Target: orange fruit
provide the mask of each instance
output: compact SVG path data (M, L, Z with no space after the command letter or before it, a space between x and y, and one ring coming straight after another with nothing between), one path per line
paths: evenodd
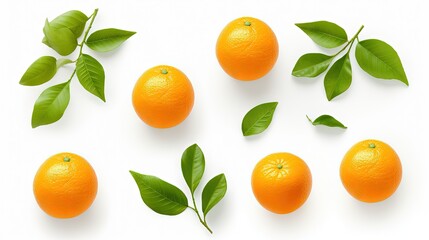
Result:
M402 169L401 162L396 152L386 143L376 140L365 140L356 144L347 152L342 161L340 169L340 176L343 184L347 191L355 198L361 201L370 203L384 200L391 196L396 190L401 182L402 174Z
M185 120L192 110L194 102L194 91L191 83L185 74L178 69L171 66L161 65L149 69L139 78L135 85L132 96L132 102L137 115L147 124L156 128L167 128L175 126Z
M278 58L278 44L276 36L270 27L265 23L258 19L250 17L241 17L230 22L223 30L218 38L216 46L216 53L218 61L225 72L235 79L248 81L258 79L264 76L272 69Z
M78 216L88 209L92 205L97 193L98 184L96 175L90 164L82 157L72 153L59 153L47 159L40 167L35 176L33 184L33 189L36 200L41 209L51 216L58 218L70 218Z
M253 171L251 180L253 192L258 202L266 209L274 213L281 214L289 213L294 211L304 204L310 194L312 186L312 176L310 170L306 164L301 158L289 153L275 153L267 156L258 162Z

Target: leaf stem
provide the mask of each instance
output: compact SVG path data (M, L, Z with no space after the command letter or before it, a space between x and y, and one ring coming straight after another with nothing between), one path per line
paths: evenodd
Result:
M363 29L364 27L364 25L362 25L357 32L343 48L338 52L334 55L331 57L336 57L338 55L342 52L350 45L350 47L348 51L349 52L354 42L358 37L358 36Z
M80 47L79 52L79 54L76 60L72 61L72 63L76 63L76 65L79 58L80 58L83 53L83 49L84 43L85 43L88 36L88 34L91 28L96 16L98 12L98 8L94 10L94 11L89 18L91 19L90 23L86 31L85 32L82 42L77 45ZM70 82L76 73L76 71L77 67L76 66L68 81Z
M190 208L196 213L202 225L212 234L213 232L209 227L206 221L202 219L200 214L197 208L193 192L192 194L192 199L194 207L188 207Z
M75 68L68 81L70 82L76 73L76 68Z
M97 10L96 8L91 16L90 15L91 20L87 29L84 34L84 36L81 43L79 44L80 48L78 58L82 55L83 48L84 44L85 43L88 36L89 32L92 27L94 21L96 17L98 12L98 7Z

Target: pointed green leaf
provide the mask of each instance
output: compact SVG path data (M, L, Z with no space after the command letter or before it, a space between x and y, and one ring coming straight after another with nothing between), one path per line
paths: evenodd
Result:
M330 127L337 127L345 129L347 129L347 127L343 125L343 124L333 117L329 115L321 115L313 121L307 116L307 118L314 126L319 125L324 125Z
M343 57L336 61L326 74L324 81L325 90L327 98L329 101L346 91L350 87L352 80L352 72L350 60L349 53L343 56Z
M63 115L69 103L70 97L70 89L69 87L70 81L53 86L43 91L37 100L34 106L32 117L32 127L35 128L39 126L53 123L59 120Z
M93 94L98 97L103 101L105 101L104 87L105 83L105 75L104 70L101 64L94 58L86 54L82 54L80 58L78 59L76 67L76 73L80 83L87 91Z
M49 22L46 19L45 24L45 25L43 29L44 34L45 34L47 45L53 49L58 53L63 56L69 55L70 54L76 49L77 45L77 40L75 36L71 30L67 28L59 28L59 29L51 27Z
M295 66L293 70L292 75L298 77L315 77L326 71L333 59L333 57L331 56L326 55L318 53L310 53L304 55L300 57Z
M275 110L277 106L278 102L270 102L268 103L261 104L251 109L244 117L242 123L242 130L243 136L248 136L258 134L266 130L270 124L272 120Z
M380 40L374 39L370 39L358 42L355 53L357 62L362 69L369 74L374 77L384 79L395 79L399 80L408 86L408 80L400 59L397 53L391 46L384 42Z
M102 52L106 52L111 51L117 48L130 37L135 34L135 32L122 30L118 29L111 28L107 29L99 30L90 35L87 40L86 45L90 48L95 51Z
M181 163L182 173L185 180L192 194L193 194L195 190L199 184L204 172L205 168L205 160L203 152L197 144L193 144L193 145L187 148L184 152L182 156Z
M75 10L71 10L60 15L51 21L50 22L50 26L57 29L62 28L67 28L71 30L75 36L77 38L81 36L84 30L87 20L88 22L88 17L83 13L81 11Z
M67 64L73 63L73 61L69 59L67 59L61 58L62 59L58 59L56 62L56 69L58 69Z
M45 56L41 57L31 64L22 77L19 83L22 85L29 86L33 86L40 85L52 79L55 75L57 70L56 65L56 60L54 57L48 56Z
M154 176L140 174L131 170L130 172L136 182L138 187L140 191L141 197L144 203L150 208L154 211L160 214L167 215L177 215L183 212L188 206L188 201L184 193L178 188L173 185L162 180Z
M323 47L328 48L334 48L340 46L348 41L347 35L344 29L334 23L326 21L315 21L317 22L301 23L296 24L299 28L305 32L315 43Z
M227 183L226 178L224 174L220 174L209 181L204 188L202 194L202 210L204 214L204 218L210 210L217 204L220 202L225 195L227 190Z

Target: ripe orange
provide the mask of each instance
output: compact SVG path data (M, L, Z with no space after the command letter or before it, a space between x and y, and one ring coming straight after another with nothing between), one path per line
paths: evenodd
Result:
M400 160L395 151L386 143L376 140L365 140L356 144L347 152L342 161L340 169L340 174L342 182L347 191L355 198L361 201L370 203L385 200L393 194L399 186L402 176L402 168Z
M224 71L232 77L239 80L255 80L260 78L267 74L273 67L276 62L278 55L278 44L277 39L274 33L268 25L262 21L258 19L250 17L241 17L230 22L222 31L217 41L216 50L217 58Z
M252 189L255 196L258 201L263 207L272 212L279 214L286 214L294 211L304 204L310 193L312 186L312 178L310 170L306 164L301 158L289 153L275 153L265 157L256 165L252 174Z
M36 200L42 210L52 217L61 218L70 218L78 216L85 211L92 205L97 193L98 184L96 175L90 164L83 158L75 154L69 153L59 153L49 158L41 165L34 178L33 189Z
M175 126L185 120L192 110L194 102L194 91L191 83L185 74L178 69L171 66L161 65L149 69L139 78L135 85L132 96L132 100L134 108L138 116L147 124L156 128L167 128Z

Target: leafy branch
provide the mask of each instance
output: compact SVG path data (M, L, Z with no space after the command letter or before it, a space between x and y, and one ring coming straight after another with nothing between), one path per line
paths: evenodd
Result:
M103 101L106 101L104 92L105 78L105 74L103 66L93 57L83 52L84 45L97 52L106 52L114 50L117 48L130 37L136 33L134 32L110 28L96 31L89 35L91 29L99 9L95 9L93 13L88 17L83 13L77 10L69 11L60 15L51 21L46 20L43 30L44 36L42 42L62 56L67 56L78 50L78 55L76 59L72 60L68 58L56 58L52 56L45 56L41 57L31 64L20 80L20 84L26 86L37 86L45 83L51 80L56 74L59 69L68 64L75 63L75 67L68 81L48 88L42 92L36 101L33 109L32 120L32 128L53 123L59 120L63 115L70 101L70 82L76 75L82 87ZM83 37L80 43L77 42L83 33ZM84 33L88 21L90 22Z
M227 184L225 174L220 174L211 179L204 188L202 194L202 213L198 210L195 199L195 192L200 182L205 170L205 160L203 152L196 143L187 148L182 155L181 163L182 173L191 193L193 206L189 206L187 197L179 188L154 176L146 175L131 171L130 172L138 186L142 200L147 206L157 213L165 215L177 215L181 213L187 208L192 209L196 214L201 224L212 234L212 231L206 222L206 217L210 210L222 200L226 193L227 189Z
M395 50L389 45L381 40L371 39L360 41L358 36L364 28L363 24L359 29L355 35L349 40L344 29L334 23L323 21L295 24L302 30L318 45L325 48L335 48L344 45L335 55L327 55L319 53L309 53L300 57L294 67L292 75L298 77L306 77L313 78L318 76L327 70L324 80L324 84L326 96L329 101L343 93L349 88L352 82L352 70L350 60L350 52L354 43L357 41L355 53L356 60L361 68L371 76L382 79L396 79L408 85L408 81L400 59ZM347 49L346 53L333 64L329 70L328 69L334 59Z

